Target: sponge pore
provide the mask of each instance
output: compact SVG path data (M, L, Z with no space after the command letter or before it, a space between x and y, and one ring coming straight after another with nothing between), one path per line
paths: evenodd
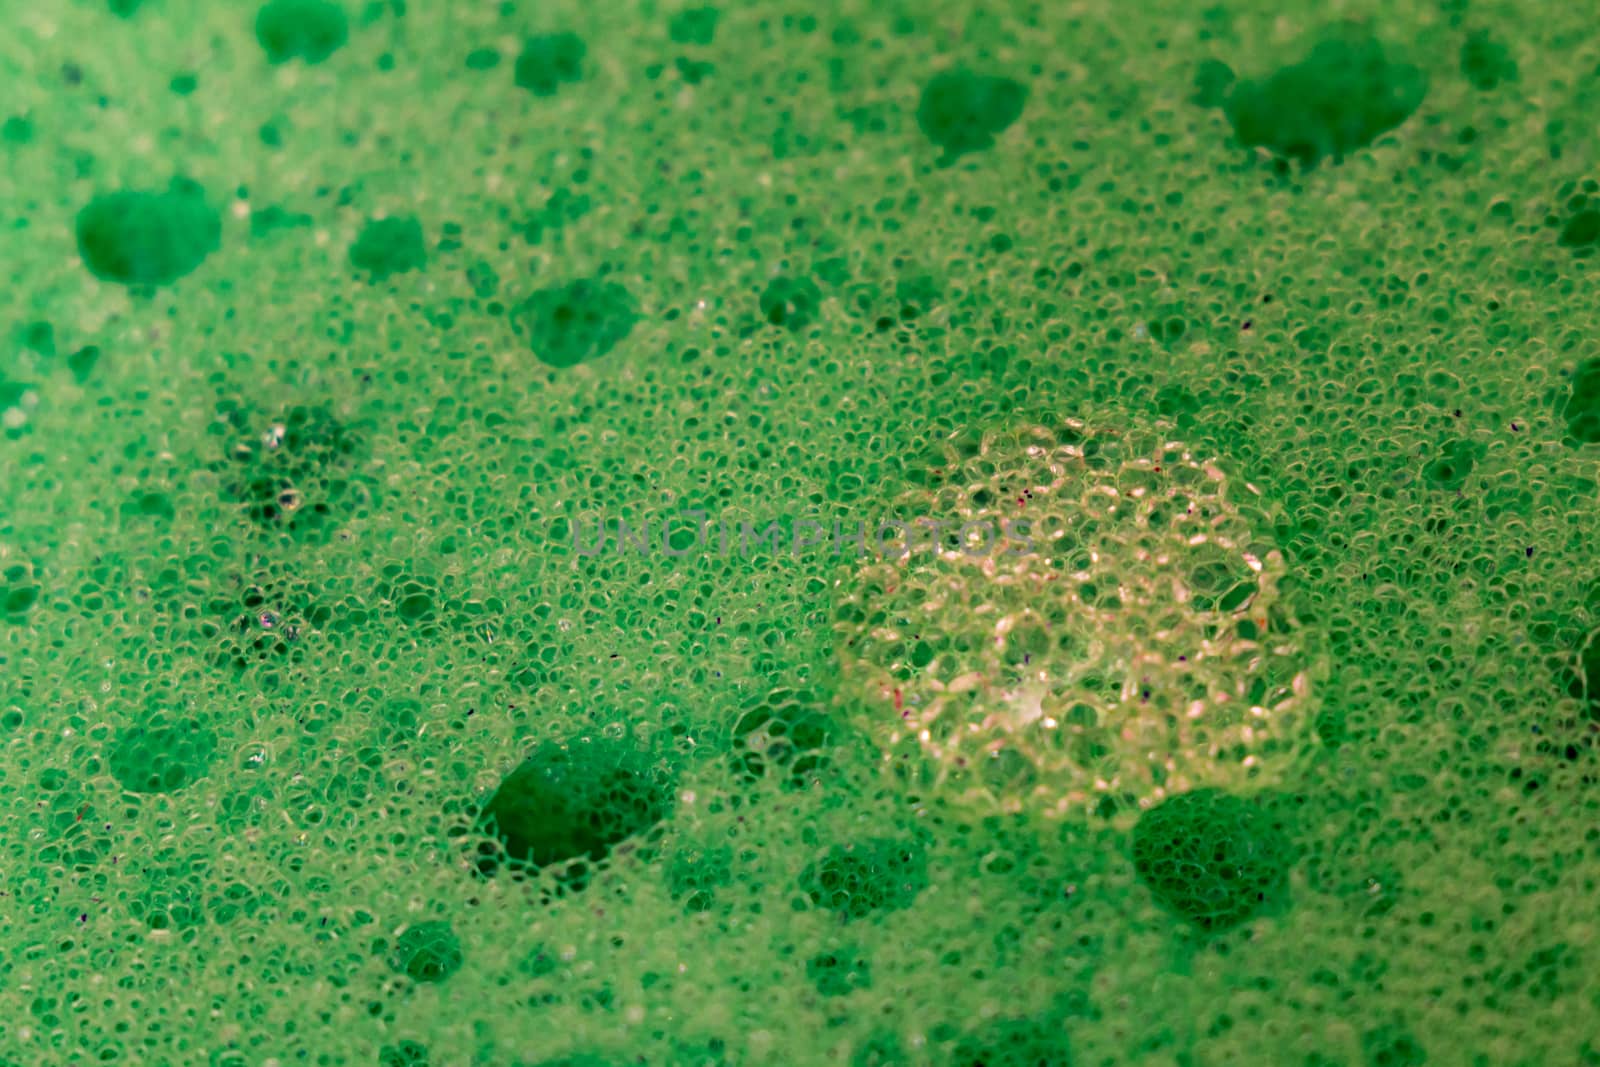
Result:
M130 286L160 286L169 284L196 270L221 243L221 218L207 203L203 190L191 180L178 178L163 192L127 190L97 196L82 209L76 219L77 246L86 266L97 278Z
M600 279L579 279L571 282L535 291L526 298L516 311L517 323L527 331L530 347L537 358L552 368L568 368L606 355L631 333L640 315L631 294L620 284Z
M608 858L619 845L647 834L671 812L671 790L662 773L616 742L583 738L567 744L545 742L503 780L478 816L478 827L492 842L478 849L478 872L491 876L504 866L515 872L534 872L553 867L558 880L570 888L583 888L591 874L590 866Z
M270 0L259 10L255 25L257 39L272 64L280 64L299 59L308 64L322 63L347 42L349 30L348 16L336 0Z
M908 907L929 883L924 852L919 844L907 840L876 838L849 845L834 846L824 857L807 867L801 877L801 887L815 905L835 913L845 920L863 919L874 914Z
M536 36L528 40L514 67L515 85L539 96L552 96L565 84L578 82L582 77L582 66L587 50L583 40L570 31Z
M1235 86L1224 108L1239 143L1247 147L1260 147L1309 168L1325 158L1337 162L1400 125L1416 111L1427 93L1427 76L1395 49L1387 49L1366 27L1346 23L1323 33L1305 58L1259 80L1244 80Z
M460 969L465 959L458 938L447 921L432 920L414 924L406 928L397 940L391 962L393 968L418 983L435 983L444 981Z
M173 793L206 775L217 741L215 734L193 720L173 720L129 729L122 734L110 752L107 762L110 774L129 793Z
M1139 878L1164 905L1202 930L1219 932L1242 922L1286 899L1288 872L1292 862L1292 846L1286 835L1251 803L1218 790L1202 789L1172 797L1143 813L1134 830L1132 842L1133 863Z
M945 152L942 161L948 163L963 155L991 148L996 137L1021 117L1027 97L1027 88L1019 82L1007 77L978 74L962 68L936 74L926 85L921 95L916 115L918 124L925 136Z
M1004 1017L990 1022L958 1041L948 1062L951 1067L1070 1067L1072 1060L1068 1037L1059 1024L1030 1018Z

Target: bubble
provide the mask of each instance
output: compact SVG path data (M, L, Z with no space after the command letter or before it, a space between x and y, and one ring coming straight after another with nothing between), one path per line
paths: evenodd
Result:
M1480 450L1470 443L1458 440L1448 440L1441 445L1436 456L1424 466L1424 478L1429 485L1437 489L1458 490L1464 485L1475 467Z
M790 786L803 786L815 780L825 764L827 748L833 735L832 720L817 697L810 692L779 689L769 694L761 703L742 714L734 726L735 764L751 780L762 778L772 770L779 771Z
M96 278L129 286L165 286L195 271L221 245L221 216L206 203L204 191L193 181L175 178L165 193L127 190L97 196L80 211L76 220L77 248L87 268Z
M52 768L41 772L37 780L40 797L33 838L41 842L37 861L48 866L59 865L74 871L86 870L100 861L111 847L111 837L106 823L95 807L93 794L61 770Z
M1600 725L1600 631L1595 631L1585 638L1577 654L1576 661L1565 668L1566 691L1569 696L1581 702L1588 718Z
M684 846L675 851L667 867L667 884L672 899L682 903L685 912L694 913L709 911L718 906L718 892L735 886L733 850L724 844L704 847Z
M1266 816L1248 802L1218 790L1202 789L1172 797L1143 812L1133 832L1133 863L1139 878L1163 904L1204 931L1224 931L1285 900L1293 849L1286 837Z
M169 863L146 869L140 890L127 904L133 919L153 931L182 935L203 925L206 918L201 902L195 866L181 863Z
M247 584L236 590L214 596L207 604L208 619L202 625L202 634L215 644L218 662L243 670L253 664L294 657L311 637L333 622L333 612L330 607L315 600L303 583L265 578L261 582Z
M263 908L263 901L249 886L238 882L231 882L212 895L207 902L207 910L212 921L225 925L242 918L251 919Z

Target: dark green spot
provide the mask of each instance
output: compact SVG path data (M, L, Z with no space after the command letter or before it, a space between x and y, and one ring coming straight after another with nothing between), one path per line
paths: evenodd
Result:
M13 624L20 624L23 616L33 608L39 599L41 588L32 566L27 563L12 562L0 569L0 619Z
M179 96L186 96L195 92L198 86L198 79L196 75L191 73L185 73L173 77L169 84L170 90Z
M348 36L348 18L343 8L332 0L270 0L259 11L255 25L256 36L270 63L279 64L297 59L312 65L324 61L347 42Z
M1590 250L1600 239L1600 209L1588 208L1572 215L1564 225L1558 238L1558 243L1564 247L1576 250Z
M918 124L924 134L944 152L943 162L951 162L960 155L990 148L997 136L1020 118L1027 98L1027 89L1019 82L1005 77L975 74L962 68L937 74L923 90L916 115Z
M522 236L531 244L538 244L548 231L557 231L587 214L592 206L590 197L581 193L575 194L565 189L559 189L551 195L540 209L530 217L521 230Z
M709 848L688 848L677 851L667 869L668 888L673 899L681 902L687 912L701 912L709 910L716 905L716 891L732 883L732 850L725 846Z
M891 1031L880 1031L868 1037L853 1050L849 1067L901 1067L910 1061L900 1038Z
M100 356L99 347L90 345L83 347L69 355L67 359L68 366L76 381L81 384L85 382L91 376Z
M413 1040L406 1039L401 1041L396 1045L386 1045L381 1048L379 1056L379 1067L430 1067L430 1060L427 1047L421 1043Z
M699 7L686 9L675 14L669 22L669 38L676 43L690 45L710 45L713 41L720 14L718 9L710 7Z
M351 264L361 271L368 272L375 283L396 274L425 269L427 254L421 222L411 217L377 219L368 223L350 248Z
M477 869L491 876L503 865L531 870L561 867L559 875L568 886L581 889L588 881L588 865L603 861L621 844L647 834L671 812L671 786L658 769L645 765L636 754L618 744L585 738L567 744L545 743L505 777L478 817L478 829L494 843L478 852Z
M812 956L806 963L806 974L821 996L828 997L844 996L859 989L870 988L872 982L870 964L855 947L846 947Z
M1235 80L1235 74L1228 65L1214 58L1209 58L1201 62L1196 72L1192 97L1193 102L1204 108L1222 107Z
M1336 162L1403 123L1419 107L1427 92L1427 75L1397 54L1386 53L1383 44L1363 27L1347 24L1326 33L1303 59L1260 80L1239 82L1224 107L1240 145L1265 148L1275 155L1309 167L1326 158Z
M24 325L19 332L19 340L23 346L45 357L53 357L56 353L55 331L53 325L47 321L37 321Z
M217 645L217 663L242 670L254 663L294 656L309 635L327 628L334 620L333 610L314 599L304 582L262 574L256 581L214 595L207 603L207 616L202 626L203 634Z
M435 983L444 981L458 971L464 962L464 956L458 939L449 923L444 921L427 921L409 926L398 938L390 961L393 968L418 983Z
M1568 436L1582 444L1600 443L1600 357L1594 357L1580 364L1573 375L1570 395L1562 413L1566 423Z
M711 62L692 60L686 57L676 57L675 66L684 82L691 85L699 84L714 72L715 66Z
M109 755L107 762L111 775L127 792L145 794L176 792L206 775L217 743L213 733L194 720L181 720L170 724L131 728L123 732Z
M32 121L23 116L13 116L8 118L0 129L0 137L8 143L21 145L32 141L34 134L34 127Z
M797 333L805 330L814 323L820 311L822 295L816 283L809 278L786 275L779 275L770 281L759 297L759 306L762 317L768 323Z
M243 506L248 517L259 526L299 537L322 534L335 522L341 505L357 507L372 497L370 487L351 478L346 470L359 450L362 439L329 411L319 406L296 405L267 418L231 401L220 403L214 431L225 438L220 468L226 495Z
M498 50L490 47L480 47L468 53L465 62L468 69L479 71L492 69L500 63L502 57Z
M1428 1061L1427 1053L1414 1036L1403 1026L1390 1023L1364 1031L1361 1041L1365 1067L1423 1067Z
M551 367L567 368L605 356L632 332L639 314L631 294L619 284L598 279L580 279L569 283L535 291L517 309L516 320L528 333L530 346L536 357Z
M517 86L540 96L554 95L563 84L574 83L582 79L582 66L587 50L584 41L570 31L536 36L528 40L515 65L514 79Z
M122 191L98 196L79 212L76 222L77 247L89 271L100 279L131 286L158 286L168 284L194 271L213 252L220 248L221 218L207 203L201 187L182 178L174 180L167 192Z
M1493 37L1488 31L1480 29L1472 33L1462 45L1459 58L1461 71L1471 85L1481 91L1492 91L1503 82L1514 81L1518 76L1518 67L1507 46Z
M1066 1029L1061 1024L1025 1018L1003 1017L991 1021L958 1041L949 1060L949 1067L1069 1067L1072 1061Z
M177 513L169 495L160 491L146 490L135 493L122 508L122 513L125 517L136 518L148 518L152 517L170 521Z
M1133 832L1133 863L1139 878L1164 905L1203 930L1219 931L1238 924L1284 899L1292 853L1289 841L1255 806L1219 790L1203 789L1175 796L1144 812Z
M290 212L276 205L272 205L251 213L250 220L252 237L263 237L278 230L304 227L312 224L312 217L308 214Z
M846 920L861 919L878 912L907 908L929 883L922 847L908 840L870 839L853 846L835 846L828 854L805 869L800 880L801 888L816 906L836 913Z

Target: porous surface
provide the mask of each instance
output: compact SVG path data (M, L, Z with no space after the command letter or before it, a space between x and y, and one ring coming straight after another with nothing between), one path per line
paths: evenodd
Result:
M1600 359L1594 277L1600 240L1600 52L1586 5L1476 0L711 3L362 0L57 0L0 9L0 259L8 318L0 364L0 1063L340 1067L767 1064L1536 1067L1600 1062ZM1060 544L1032 556L860 558L831 535L899 513L947 522L1003 514L1013 486Z

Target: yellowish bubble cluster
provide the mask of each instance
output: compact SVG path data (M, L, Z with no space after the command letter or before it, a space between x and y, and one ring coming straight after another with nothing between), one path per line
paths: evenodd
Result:
M919 787L993 809L1054 814L1142 803L1197 786L1234 787L1273 778L1299 749L1314 672L1299 640L1300 626L1280 592L1284 556L1254 530L1249 515L1258 492L1158 429L1108 433L1067 422L950 436L924 484L895 501L895 513L908 527L929 532L867 562L836 583L834 623L844 699L895 764Z

